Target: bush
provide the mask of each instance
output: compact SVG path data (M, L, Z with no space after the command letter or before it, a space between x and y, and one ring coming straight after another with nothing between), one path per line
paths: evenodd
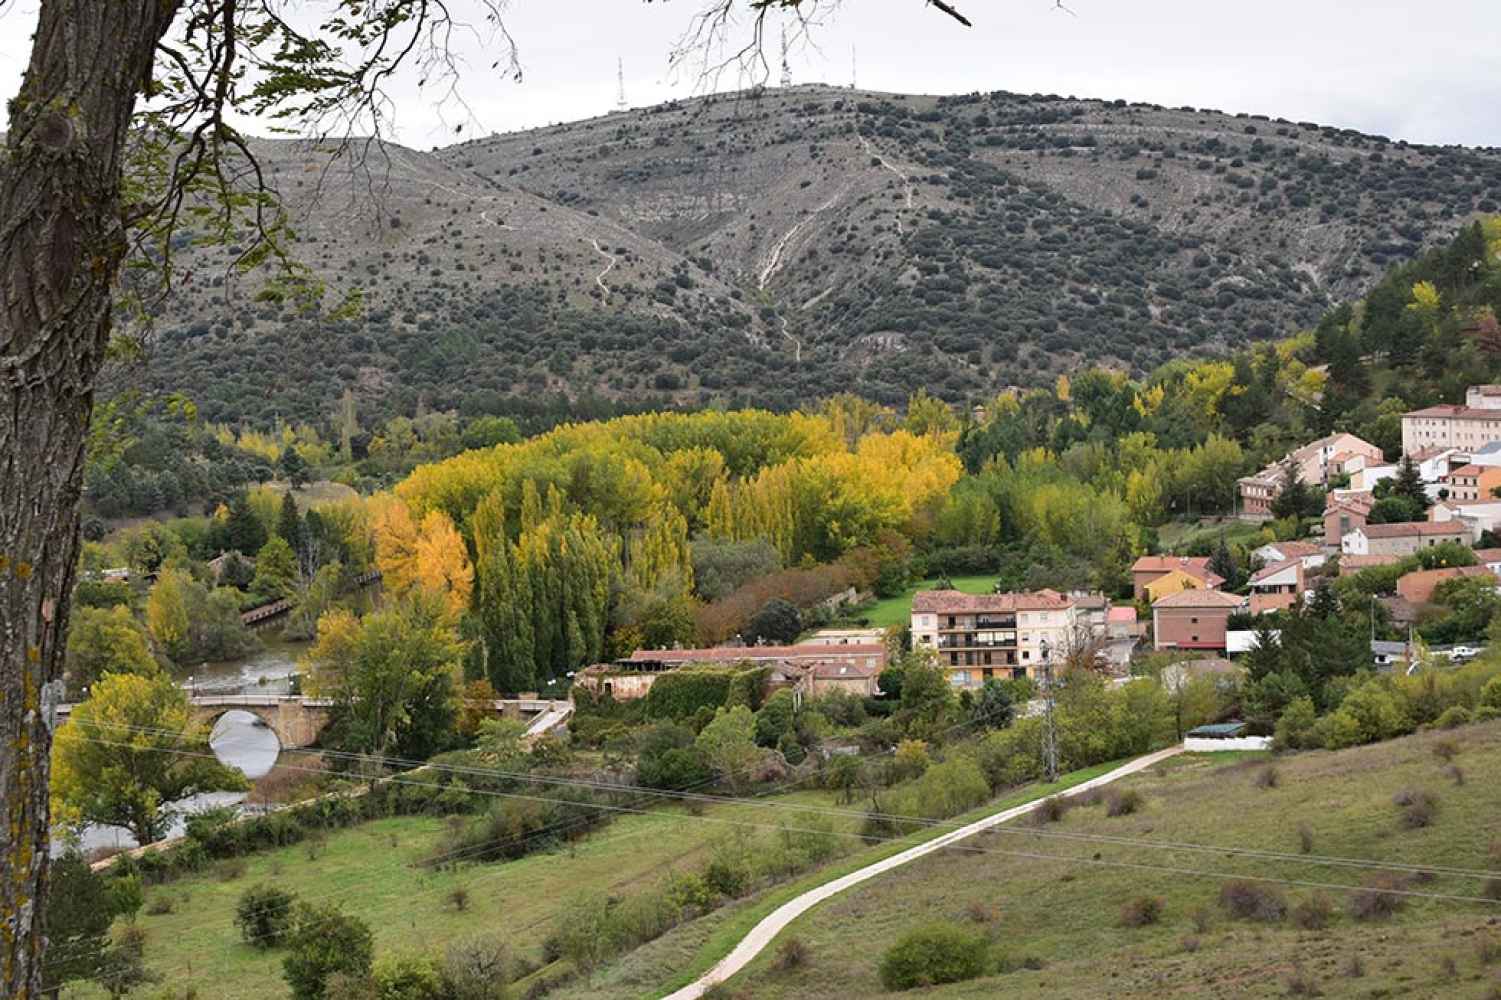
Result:
M1120 914L1120 925L1129 928L1136 928L1156 924L1160 921L1165 905L1163 898L1142 896L1130 900L1122 906Z
M1501 707L1486 705L1482 705L1475 710L1473 717L1474 721L1478 723L1483 722L1489 722L1497 719L1501 719Z
M1400 819L1403 826L1408 829L1420 829L1432 824L1438 811L1439 802L1435 795L1425 789L1406 789L1397 793L1392 801L1401 811Z
M289 952L283 963L285 976L295 1000L322 1000L326 985L333 976L341 974L357 980L370 975L373 958L373 940L369 927L364 921L342 912L335 905L313 906L303 904L298 907L294 930L287 940Z
M1433 723L1438 729L1454 729L1472 722L1472 715L1469 709L1463 706L1455 705L1443 711Z
M269 885L259 884L242 892L236 907L235 922L245 943L260 949L270 949L281 944L292 929L295 893Z
M1351 894L1349 901L1349 909L1351 916L1358 920L1367 921L1388 919L1406 907L1406 897L1398 893L1405 887L1399 879L1388 875L1379 875L1367 881L1363 888Z
M1032 813L1033 822L1038 826L1059 822L1073 806L1073 802L1069 799L1062 796L1052 796L1041 801Z
M507 993L505 986L512 980L512 965L507 947L498 936L478 936L451 943L445 952L441 973L450 1000L505 1000Z
M732 671L721 669L679 669L662 674L654 681L645 698L645 714L652 719L687 719L701 708L716 709L725 704L734 675Z
M1300 823L1297 830L1299 841L1299 848L1301 853L1308 854L1312 852L1314 844L1314 836L1310 827L1305 823Z
M798 937L790 937L780 943L770 965L774 971L783 972L798 968L806 964L808 957L808 948Z
M105 891L108 908L113 916L122 917L128 922L133 922L144 904L143 879L137 874L120 874L105 880Z
M925 986L965 981L984 975L986 962L986 943L981 936L953 923L935 922L908 932L883 954L879 970L881 981L888 990L902 990Z
M1298 927L1305 930L1321 930L1327 927L1333 915L1333 905L1327 896L1321 893L1302 901L1294 907L1291 914L1293 923Z
M1286 915L1288 908L1285 896L1273 886L1236 878L1223 884L1220 895L1221 905L1235 918L1271 923L1281 921Z
M1280 780L1280 775L1276 768L1268 766L1259 770L1255 779L1255 787L1263 789L1270 789L1278 787Z
M465 886L456 886L447 893L446 903L455 911L461 913L467 911L470 901L470 894Z
M1105 798L1107 817L1116 817L1134 814L1142 808L1144 800L1140 793L1133 789L1120 790L1110 789Z
M375 963L372 976L379 1000L449 1000L441 972L435 960L426 956L386 956Z

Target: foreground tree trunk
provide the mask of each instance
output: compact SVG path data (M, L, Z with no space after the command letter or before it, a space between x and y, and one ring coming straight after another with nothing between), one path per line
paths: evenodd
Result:
M180 0L42 0L29 64L19 94L12 103L6 154L0 165L0 806L6 814L0 828L0 996L31 1000L47 988L40 902L46 893L48 846L49 706L55 703L78 546L78 507L94 386L111 330L111 288L127 246L120 202L123 149L137 96L149 80L155 47L177 13Z

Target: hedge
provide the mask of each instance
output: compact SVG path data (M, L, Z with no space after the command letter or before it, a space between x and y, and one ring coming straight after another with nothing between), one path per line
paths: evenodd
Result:
M646 696L646 716L652 719L684 719L690 717L701 708L715 709L725 705L736 674L730 670L680 669L662 674L654 681Z

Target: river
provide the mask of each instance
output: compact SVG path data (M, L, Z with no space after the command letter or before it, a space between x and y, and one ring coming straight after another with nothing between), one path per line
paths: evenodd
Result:
M297 669L297 661L309 643L267 638L263 648L241 660L201 664L183 672L178 681L196 693L236 694L241 693L287 693L292 689L291 676ZM221 762L236 767L252 780L263 776L275 765L280 749L276 735L251 713L232 709L218 719L210 735L210 746ZM248 811L245 792L217 792L191 797L176 805L177 816L167 836L180 836L185 826L184 816L211 808L235 806ZM138 845L125 828L91 824L81 832L80 845L85 852L100 848L130 848ZM62 841L54 841L53 851L58 854L65 846Z

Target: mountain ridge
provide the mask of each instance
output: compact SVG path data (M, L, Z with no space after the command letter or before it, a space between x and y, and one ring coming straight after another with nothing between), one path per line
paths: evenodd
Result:
M1143 372L1184 353L1211 354L1312 324L1330 303L1359 296L1386 265L1416 255L1501 198L1501 151L1406 144L1347 130L1257 116L1003 92L949 96L889 95L810 84L751 96L698 98L468 141L427 153L387 144L376 148L378 163L320 173L322 199L311 199L307 175L321 169L307 143L263 140L256 145L299 228L298 252L336 295L358 289L366 310L358 320L310 323L251 283L238 301L202 281L174 299L159 320L158 383L194 394L211 418L266 422L268 404L278 414L316 420L350 387L370 416L434 407L496 413L542 394L623 405L766 405L785 408L845 389L890 402L923 385L950 400L977 398L1007 384L1038 384L1085 362ZM235 248L184 250L193 265L215 267Z

